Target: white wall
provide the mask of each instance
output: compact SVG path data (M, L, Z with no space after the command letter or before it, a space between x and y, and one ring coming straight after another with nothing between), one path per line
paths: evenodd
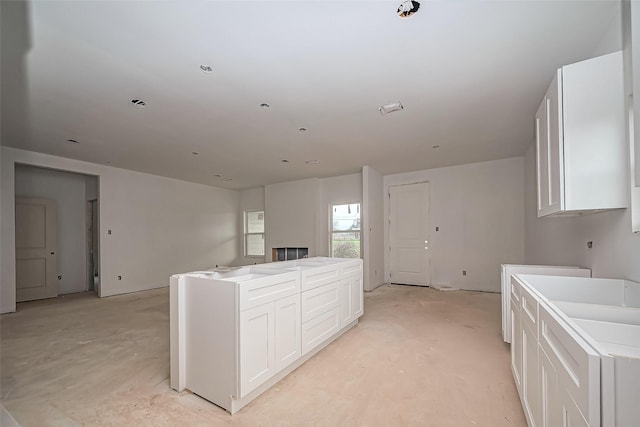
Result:
M593 277L623 278L640 281L640 237L631 233L631 217L629 208L578 217L549 217L537 218L535 163L535 150L532 144L525 157L526 167L526 260L526 264L571 265L591 268ZM593 242L592 250L586 247L589 241Z
M2 312L15 311L15 253L14 164L18 163L99 176L100 216L101 292L105 296L167 286L170 274L232 263L239 253L238 246L239 197L238 192L95 164L4 147L2 147L2 190L0 202L2 213L2 239L0 251L2 265L1 278ZM123 280L116 279L119 274ZM112 230L111 236L106 230Z
M86 195L85 176L76 174L20 165L16 165L15 174L15 197L45 198L55 200L57 209L57 252L58 268L57 275L62 276L58 282L58 294L65 294L86 291L88 287L87 279L86 214Z
M308 179L269 185L265 186L265 250L267 263L272 261L272 248L281 247L309 247L309 256L316 256L316 215L319 209L319 178Z
M384 176L384 194L388 193L390 186L424 182L430 182L430 220L431 224L430 247L432 284L447 285L462 289L491 291L500 292L500 263L522 263L524 259L524 201L523 190L524 184L523 157L514 158ZM384 210L385 242L384 247L388 247L388 197L384 197ZM389 281L389 266L388 251L385 251L385 279ZM462 270L466 270L468 275L462 276ZM436 225L441 231L435 231Z
M383 197L384 193L383 186L383 176L376 170L368 166L364 166L362 171L363 191L362 226L363 243L364 283L364 291L371 291L384 283L384 223L383 216L384 204Z
M264 210L265 188L263 187L257 187L259 188L250 189L241 191L239 195L240 201L239 235L241 241L239 245L239 255L236 265L244 265L264 263L268 255L270 261L271 254L266 252L266 245L265 248L265 257L248 257L244 256L244 211L255 211Z
M271 262L271 249L275 247L309 247L309 256L329 256L329 205L335 203L362 202L362 182L361 173L354 174L321 179L314 178L269 185L265 186L265 220L266 242L266 261Z

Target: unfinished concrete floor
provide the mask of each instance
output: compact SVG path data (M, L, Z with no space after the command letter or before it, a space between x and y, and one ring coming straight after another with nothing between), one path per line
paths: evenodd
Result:
M500 337L500 296L496 294L464 292L443 292L427 288L385 285L365 295L365 313L359 324L234 416L195 395L175 392L169 389L169 295L167 288L101 299L85 294L18 305L18 312L1 316L1 400L8 411L24 426L124 425L175 426L179 425L294 426L526 426L509 367L509 350Z

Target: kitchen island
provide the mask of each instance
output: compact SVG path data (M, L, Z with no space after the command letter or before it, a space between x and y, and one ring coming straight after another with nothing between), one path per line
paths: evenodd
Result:
M188 390L212 402L233 414L287 375L331 342L357 324L359 318L363 313L362 259L306 258L300 260L271 263L236 268L216 269L173 275L170 281L170 343L171 387L179 392Z

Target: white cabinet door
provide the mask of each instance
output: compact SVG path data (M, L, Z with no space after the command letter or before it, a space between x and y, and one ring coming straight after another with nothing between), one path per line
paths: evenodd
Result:
M511 329L512 333L511 340L511 369L518 392L521 394L522 386L522 332L520 315L519 300L516 300L513 291L510 306ZM515 286L512 285L512 290L515 290Z
M340 303L341 311L341 327L344 327L355 320L363 314L363 282L361 276L357 276L353 276L344 278L341 285Z
M561 70L558 70L536 114L536 138L537 172L538 202L538 217L558 212L563 208L564 194L564 188L563 175L564 171L562 127L562 85Z
M540 405L541 409L540 418L540 427L551 427L560 426L562 421L562 415L561 408L559 404L559 396L557 387L557 374L555 368L546 354L540 347L538 355L540 363Z
M300 299L300 295L293 295L293 296L279 300L275 302L275 341L276 363L276 372L278 372L296 360L301 356L301 322Z
M537 334L533 331L528 323L521 319L522 357L522 375L521 379L522 399L527 419L530 427L535 427L539 426L539 374L538 347ZM523 318L525 313L522 313Z
M275 303L269 303L244 311L240 313L240 397L243 397L275 374Z

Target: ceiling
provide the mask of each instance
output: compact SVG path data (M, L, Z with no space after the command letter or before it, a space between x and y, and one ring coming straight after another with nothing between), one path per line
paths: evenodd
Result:
M325 177L357 172L366 164L385 174L404 172L522 155L534 139L533 116L556 67L591 57L620 12L618 1L423 1L417 14L404 20L395 13L400 1L50 1L2 2L2 145L234 189L239 189L310 177ZM405 109L383 116L378 110L379 106L400 101ZM132 99L144 100L145 108L135 108ZM201 65L211 66L212 72L201 71Z

